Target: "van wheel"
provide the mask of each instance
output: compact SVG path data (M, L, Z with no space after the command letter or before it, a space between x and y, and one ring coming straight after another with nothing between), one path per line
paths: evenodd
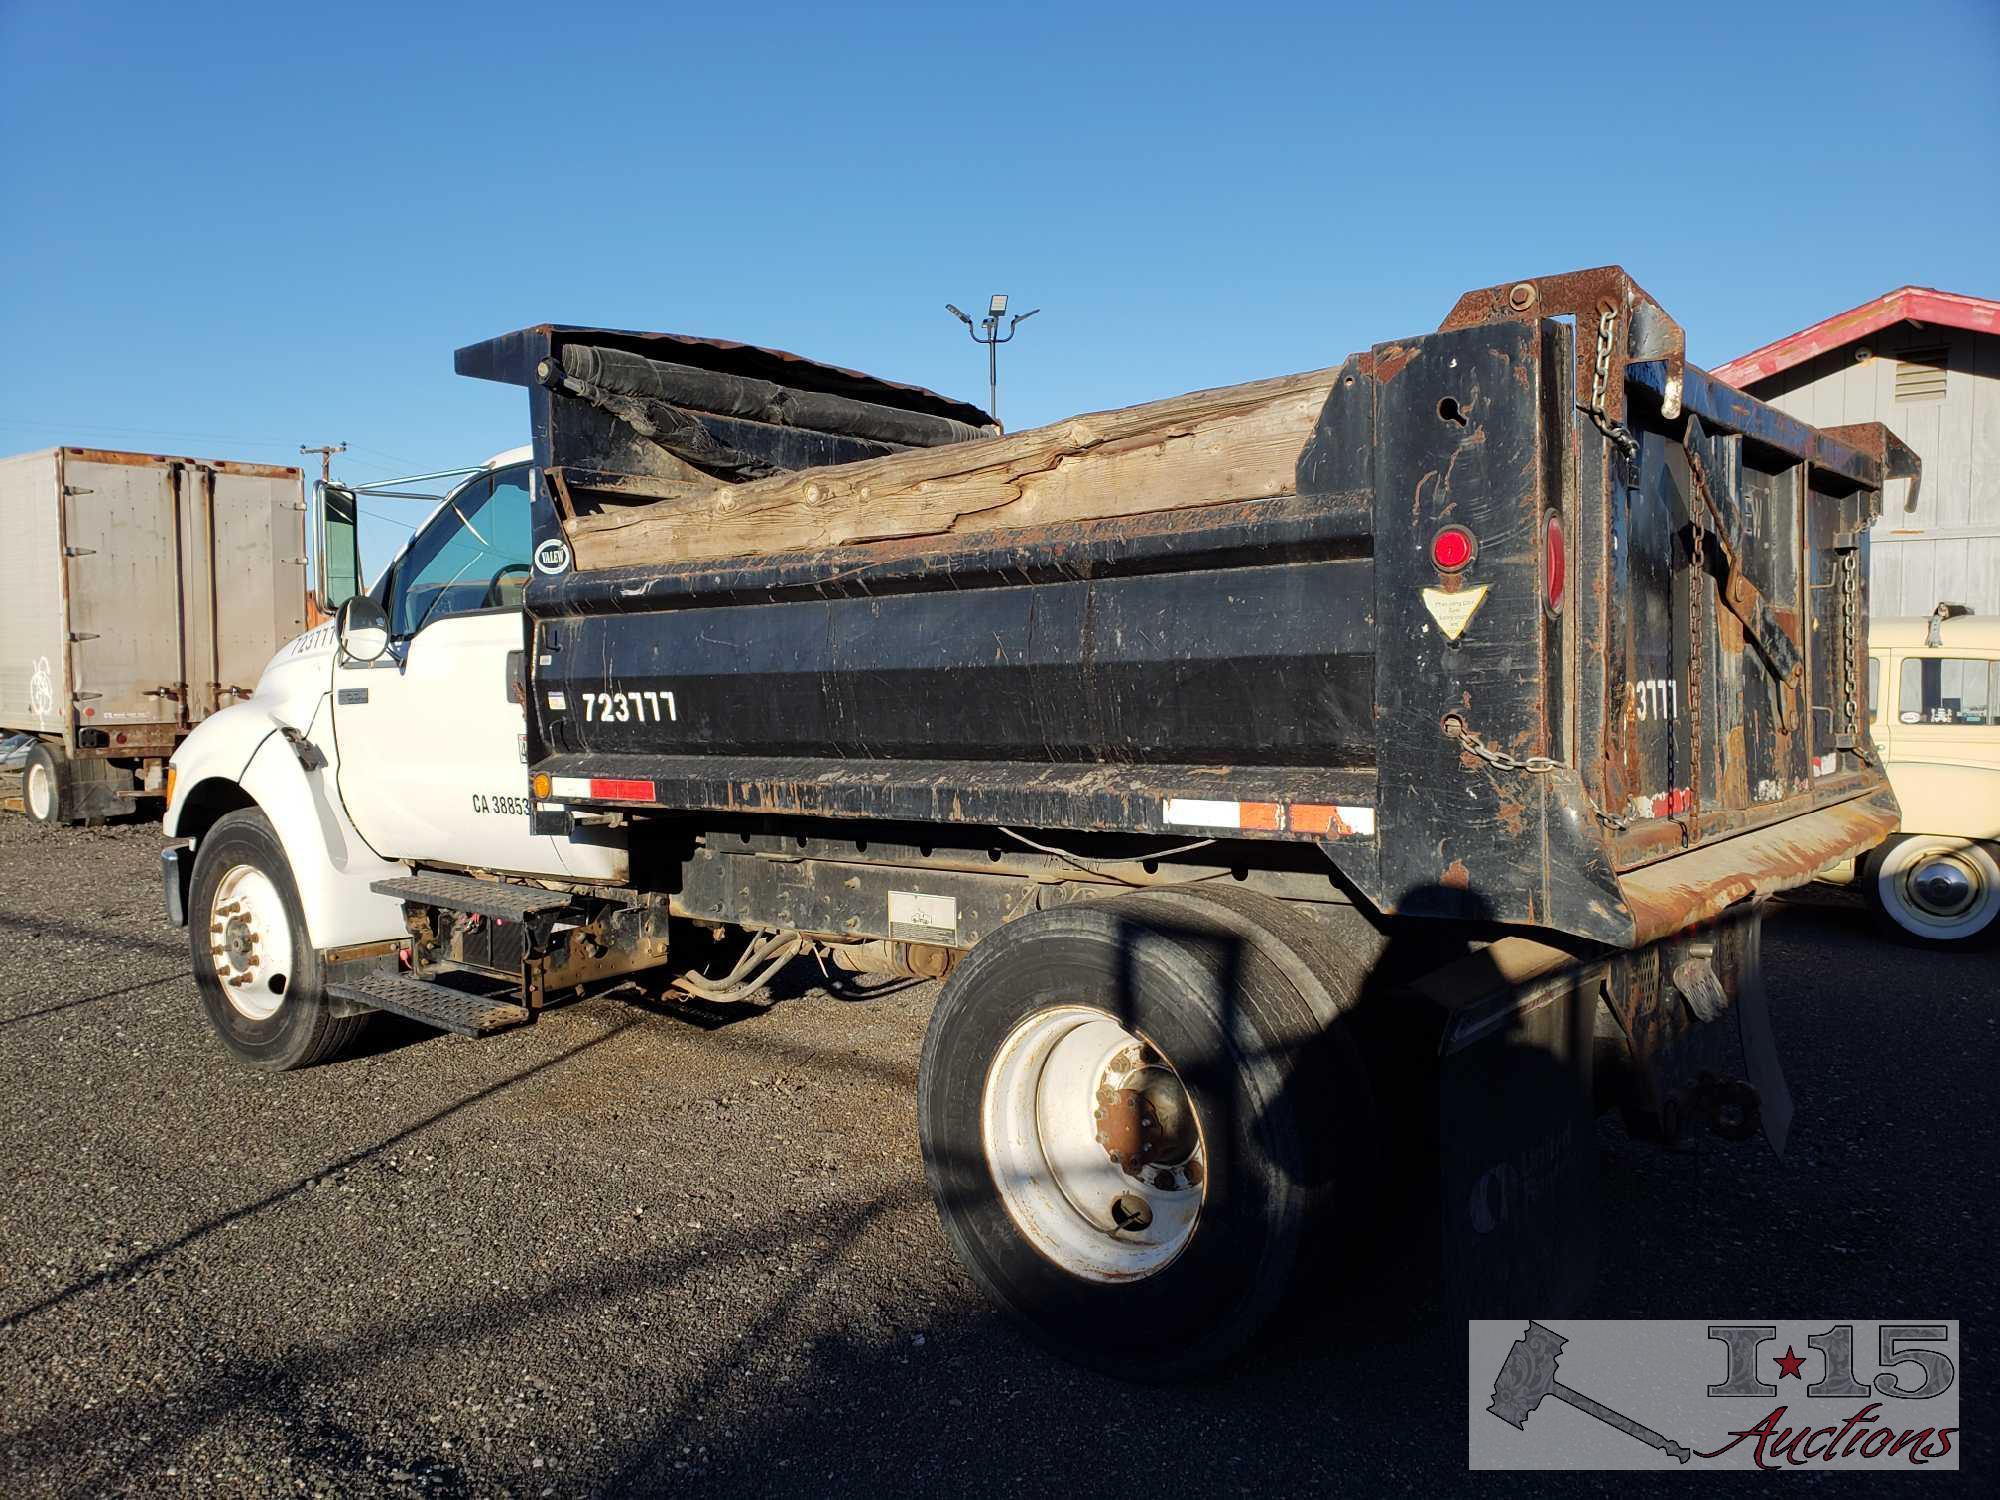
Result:
M357 1038L368 1017L335 1018L329 1011L317 955L308 938L296 887L280 842L262 811L247 808L225 815L199 841L191 880L189 926L194 973L206 1016L229 1051L250 1066L279 1072L332 1059Z
M1867 891L1877 911L1899 934L1932 946L1972 947L2000 933L2000 867L1993 846L1975 840L1933 835L1902 835L1887 842L1871 862Z
M1135 896L1052 909L1021 918L979 944L946 980L927 1032L919 1072L920 1137L927 1174L948 1242L984 1291L1040 1341L1071 1359L1135 1381L1175 1380L1228 1358L1252 1338L1288 1291L1316 1222L1335 1197L1355 1222L1366 1218L1360 1194L1342 1194L1342 1165L1370 1154L1365 1083L1339 1027L1328 1028L1309 996L1327 1003L1320 977L1268 928L1236 908Z
M45 744L37 744L30 749L23 770L23 806L33 821L44 826L61 826L73 821L64 815L69 796L68 760Z

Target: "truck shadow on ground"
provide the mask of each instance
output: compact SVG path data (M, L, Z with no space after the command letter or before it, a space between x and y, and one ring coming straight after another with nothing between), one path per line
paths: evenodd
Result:
M153 989L161 985L186 980L185 973L178 971L171 973L15 1015L0 1017L0 1029L91 1005L124 998Z
M320 1464L420 1476L428 1493L448 1495L531 1481L484 1458L448 1458L418 1425L364 1428L343 1414L344 1392L378 1385L420 1354L486 1364L534 1332L610 1306L658 1319L661 1296L699 1268L793 1266L735 1331L692 1328L701 1352L691 1375L682 1360L669 1385L573 1359L567 1398L608 1414L652 1408L601 1452L567 1457L563 1493L900 1493L948 1485L958 1489L1363 1492L1465 1483L1465 1331L1424 1293L1405 1240L1363 1268L1318 1266L1255 1353L1208 1378L1176 1387L1141 1386L1058 1362L989 1309L961 1272L948 1273L959 1293L935 1317L890 1328L829 1324L818 1312L826 1280L857 1257L902 1264L912 1232L927 1264L946 1254L928 1219L926 1187L913 1169L899 1186L803 1214L768 1216L558 1278L527 1293L486 1290L309 1341L280 1356L227 1358L176 1392L170 1412L146 1391L95 1393L92 1408L63 1411L11 1434L19 1454L66 1446L81 1426L150 1434L110 1480L152 1472L210 1429L247 1417L290 1428L296 1452ZM1895 1168L1892 1106L1863 1090L1818 1138L1803 1114L1791 1162L1706 1140L1671 1156L1629 1141L1607 1122L1589 1143L1616 1168L1602 1199L1614 1270L1581 1311L1596 1316L1709 1316L1745 1305L1838 1306L1881 1293L1883 1269L1903 1253L1901 1230L1937 1203L1938 1181ZM492 1083L284 1187L70 1286L0 1322L9 1331L294 1197L312 1180L360 1163L647 1023L633 1020ZM1814 1054L1832 1076L1871 1074L1879 1038L1818 1034ZM1944 1097L1977 1098L1983 1059L1965 1053L1931 1070ZM1538 1492L1597 1493L1597 1476L1538 1475ZM1868 956L1843 923L1805 934ZM1871 1182L1871 1214L1855 1217L1854 1176ZM811 1048L781 1044L786 1060L811 1063Z

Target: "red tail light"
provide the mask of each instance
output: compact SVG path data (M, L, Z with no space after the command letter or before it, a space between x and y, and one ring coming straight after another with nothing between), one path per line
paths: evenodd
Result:
M1434 566L1442 573L1457 573L1466 567L1476 555L1477 543L1472 533L1464 526L1450 525L1439 530L1432 538L1430 552Z
M1550 613L1559 615L1562 611L1566 584L1566 547L1564 531L1560 515L1552 510L1545 520L1545 553L1544 576L1546 603Z

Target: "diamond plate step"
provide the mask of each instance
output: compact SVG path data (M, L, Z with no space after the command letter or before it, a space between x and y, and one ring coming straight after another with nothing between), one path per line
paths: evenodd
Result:
M471 877L433 872L372 882L371 890L410 903L494 917L518 922L537 915L563 910L572 904L573 898L568 894L525 885L481 880Z
M326 987L331 996L376 1008L462 1035L480 1036L529 1022L533 1014L521 1005L451 988L403 974L373 974L329 981Z

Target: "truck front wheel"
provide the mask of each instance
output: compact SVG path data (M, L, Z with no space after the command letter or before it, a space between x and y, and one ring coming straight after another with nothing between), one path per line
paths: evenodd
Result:
M317 956L308 937L297 891L281 844L263 812L248 808L223 816L199 842L190 885L189 923L193 968L205 1014L230 1053L250 1066L277 1072L303 1067L333 1058L356 1039L367 1017L336 1018L329 1010Z
M1052 909L1017 920L980 944L947 980L927 1032L919 1074L920 1135L927 1173L948 1241L984 1291L1042 1342L1075 1361L1143 1382L1179 1378L1229 1357L1255 1334L1289 1289L1314 1219L1330 1198L1330 1152L1361 1094L1351 1068L1327 1048L1337 1043L1261 931L1235 913L1140 896Z

